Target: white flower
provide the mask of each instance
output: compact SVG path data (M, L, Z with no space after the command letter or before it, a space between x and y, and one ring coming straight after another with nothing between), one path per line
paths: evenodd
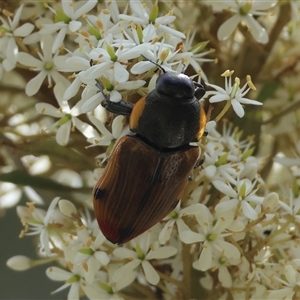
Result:
M285 299L297 299L293 297L297 289L298 290L299 290L300 284L300 274L297 270L296 271L292 265L288 265L284 266L284 275L286 280L284 280L276 276L273 278L283 284L283 286L281 289L270 291L269 296L268 294L268 299L274 299L278 300Z
M180 69L179 73L183 68L183 65L178 61L173 61L174 57L176 56L177 52L173 52L173 47L163 41L163 42L158 43L158 41L154 46L149 49L145 55L146 58L151 60L155 62L161 66L166 72L173 72L174 74L173 66L178 66L176 67ZM131 68L131 72L134 74L141 74L146 72L156 67L155 66L152 62L151 62L147 60L143 60L143 61L138 62ZM191 56L191 54L188 55Z
M217 251L213 251L213 270L215 268L219 269L218 270L218 278L221 283L223 287L227 287L228 288L232 287L232 276L228 270L228 266L234 265L238 265L240 263L240 259L229 259L221 253L220 252L214 253Z
M70 287L67 298L68 300L72 300L79 299L80 297L80 290L82 281L80 275L78 275L75 271L75 273L67 271L61 268L53 266L54 267L49 267L46 271L46 275L51 279L55 281L66 281L64 282L66 283L56 290L52 292L53 294L58 292L69 287Z
M122 20L126 20L130 22L134 22L136 24L140 24L146 28L148 26L152 27L154 25L156 29L158 37L166 33L181 39L185 39L185 35L181 32L174 29L167 25L173 23L176 18L171 12L162 17L158 17L158 5L156 4L153 5L151 10L150 10L138 0L130 0L129 4L131 9L133 13L132 15L120 14L119 17Z
M202 246L202 250L199 259L193 263L193 268L200 270L205 271L212 267L213 267L213 250L221 253L228 259L238 259L240 256L240 252L235 246L228 242L224 240L224 236L225 237L232 234L225 229L233 222L233 213L229 212L225 212L219 217L215 219L209 210L205 205L201 204L202 211L195 216L197 221L201 228L201 232L185 231L182 234L182 241L188 244L199 242L203 242Z
M224 101L229 101L233 108L235 112L239 117L243 117L245 112L241 104L263 105L261 104L263 103L253 100L244 97L248 92L251 89L255 90L256 89L251 80L251 78L248 74L247 79L247 83L240 89L240 82L239 78L235 77L235 82L232 86L231 80L231 76L234 71L226 70L221 76L225 77L225 89L213 84L206 83L206 85L213 87L217 91L210 91L206 93L206 96L213 95L209 100L211 104L212 103Z
M156 285L160 279L159 275L149 261L153 259L165 259L175 255L177 251L177 249L171 246L166 246L157 248L152 250L149 243L150 239L150 233L147 232L135 240L140 242L135 245L135 251L125 248L118 248L113 251L113 254L120 259L127 259L131 261L120 268L114 273L113 278L112 278L114 282L117 282L123 278L126 274L131 272L135 269L141 265L147 281L151 284Z
M49 256L51 255L51 236L49 233L52 224L64 224L65 218L56 208L56 206L59 200L59 197L56 197L51 203L46 213L43 209L38 209L34 207L34 203L29 203L29 208L25 207L20 207L22 206L17 207L17 212L21 220L24 225L28 223L30 232L23 232L27 235L40 235L40 252L45 252L46 255Z
M112 149L113 146L118 138L120 138L123 128L123 124L124 116L119 115L113 120L112 125L112 132L109 132L109 131L100 120L91 115L88 115L88 116L90 120L96 127L100 132L101 134L100 136L98 133L94 136L90 138L88 138L88 142L92 143L91 144L90 146L111 146L108 148Z
M70 131L76 128L83 134L88 138L93 136L97 133L90 125L82 121L78 117L81 113L80 109L82 104L83 103L79 102L71 109L69 106L68 102L63 100L63 95L65 91L64 87L60 84L57 84L54 88L54 92L57 100L60 105L60 108L57 108L50 104L46 103L37 103L36 106L37 111L42 114L49 115L56 118L60 118L60 120L54 123L49 129L50 131L57 126L59 127L56 134L56 140L58 144L65 146L69 142Z
M141 44L147 44L148 47L151 48L154 46L151 44L151 41L156 39L157 38L156 33L156 29L154 25L150 23L147 27L143 28L138 24L138 25L131 24L130 28L125 29L122 33L124 35L125 39L124 38L120 39L121 40L116 39L116 45L123 45L123 47L127 48L131 48L134 46Z
M10 258L6 263L7 266L14 270L19 271L23 271L29 269L32 265L32 260L26 256L21 255L17 255Z
M122 31L127 29L125 26L120 26L121 24L117 22L112 22L111 19L115 14L119 15L118 9L117 5L110 5L111 10L106 9L102 9L98 15L99 16L92 15L88 15L86 19L89 25L88 31L80 30L80 34L84 37L85 41L82 41L82 44L85 48L87 44L86 39L88 38L94 47L101 47L104 39L109 35L113 35L115 39L122 36Z
M293 215L294 217L295 222L300 223L300 217L299 213L300 209L300 196L296 197L295 198L294 192L292 188L290 188L289 191L289 196L287 200L285 201L279 200L278 204L284 210L282 214L283 216L289 214L289 215ZM289 201L288 202L288 203L285 202Z
M256 184L256 180L252 183L247 177L246 179L238 180L234 188L229 184L219 180L215 180L213 183L214 186L226 196L218 203L216 207L216 211L227 211L241 209L244 216L251 220L255 220L258 216L257 211L250 204L255 204L257 205L262 203L264 197L260 197L256 195L257 188L255 188Z
M17 61L16 59L18 52L18 46L16 42L16 38L25 37L29 35L34 29L34 25L29 23L23 24L18 28L22 11L24 5L22 4L17 10L14 15L13 19L11 19L12 13L11 15L6 11L8 18L8 22L2 17L0 17L0 28L1 32L0 43L0 49L5 55L4 59L2 62L3 68L7 71L11 71L15 66Z
M206 145L205 160L203 167L203 172L212 182L215 180L225 180L235 185L237 175L236 166L238 165L232 163L228 158L230 152L224 152L224 147L221 143L217 142L210 142Z
M184 208L181 208L181 203L180 200L176 207L164 220L164 221L168 220L164 226L159 235L159 241L161 244L165 244L170 238L173 230L174 225L176 224L178 231L180 239L181 239L182 233L187 230L191 230L190 229L183 220L183 217L191 215L194 215L200 212L201 206L200 204L194 204Z
M90 59L92 59L96 64L89 68L85 73L86 79L91 80L95 80L104 76L109 69L113 69L113 77L116 82L122 83L128 81L129 77L129 73L126 68L126 64L128 60L140 57L140 54L144 53L146 49L146 45L138 45L130 49L124 49L121 45L116 51L108 42L104 42L104 47L100 48L96 48L92 50L89 54Z
M125 93L131 90L137 90L145 84L145 80L135 80L131 81L121 82L116 81L114 76L114 72L110 70L106 71L104 76L101 77L101 84L105 90L105 93L111 102L118 102L122 100L122 94L119 92L121 91ZM101 103L101 98L103 101L103 97L96 97L94 96L86 100L85 100L82 106L82 111L87 112L91 111ZM98 89L98 93L102 94L101 93ZM94 80L92 84L95 84Z
M75 32L79 30L82 26L82 22L77 20L78 19L91 10L96 6L97 2L96 0L81 1L76 3L70 0L61 1L62 6L62 10L55 11L49 5L48 7L56 16L56 23L52 24L45 24L43 28L39 32L40 34L45 35L53 34L55 32L59 30L59 32L56 37L50 48L54 54L62 44L68 31Z
M69 81L57 71L58 67L55 63L54 59L57 54L52 55L50 50L53 43L53 37L49 35L50 36L42 36L40 41L41 47L43 54L39 52L37 53L41 60L39 60L29 54L24 52L20 52L17 57L18 62L26 66L29 66L33 71L37 71L40 73L32 79L27 82L26 86L25 91L28 96L31 96L37 93L41 86L46 76L48 80L48 87L52 87L52 82L51 78L53 78L54 82L63 84L66 88L69 84Z
M107 253L101 250L101 247L106 239L100 231L94 241L89 234L86 228L79 228L77 234L78 237L83 246L83 247L79 249L74 258L74 263L81 266L83 270L84 278L88 284L92 284L95 279L96 273L100 268L101 266L105 266L109 263L110 259Z
M218 10L226 9L235 14L222 24L218 31L217 35L219 40L223 40L227 39L241 22L245 24L248 28L254 39L261 43L267 43L269 39L266 31L258 22L254 16L266 15L268 12L262 12L263 10L267 10L271 8L277 4L277 0L262 1L258 0L247 1L241 0L234 1L232 0L225 0L214 3L212 1L210 4Z
M206 41L197 43L196 45L193 45L193 41L195 37L196 33L196 30L189 30L187 36L185 41L184 39L184 45L187 52L192 53L192 55L189 59L189 63L193 68L199 76L202 79L206 82L208 82L208 79L201 66L200 67L200 63L211 62L215 61L214 60L214 59L205 58L205 57L215 51L212 49L205 51L203 51L208 42ZM186 58L187 54L184 52L176 56L176 59L182 57Z
M295 150L296 150L294 154L295 158L286 157L284 156L280 157L278 156L273 158L274 161L279 163L290 168L291 168L292 171L294 176L297 177L300 175L300 142L297 142L295 145Z

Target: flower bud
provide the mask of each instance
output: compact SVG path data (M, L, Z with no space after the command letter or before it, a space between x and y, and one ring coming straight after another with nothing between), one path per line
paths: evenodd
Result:
M266 212L270 212L276 210L277 206L278 208L279 201L279 197L277 193L273 192L269 194L264 198L264 199L262 203L263 210Z
M71 202L67 200L60 200L58 204L60 210L64 215L68 217L72 217L73 215L77 215L77 210L74 204Z
M32 260L29 258L25 256L21 255L16 255L18 256L14 256L9 259L6 264L8 267L16 271L23 271L28 269L32 266L31 263Z

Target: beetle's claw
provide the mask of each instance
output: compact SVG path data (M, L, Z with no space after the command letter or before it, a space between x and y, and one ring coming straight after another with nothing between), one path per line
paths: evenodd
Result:
M199 167L202 166L205 161L205 156L204 154L203 158L196 162L195 167L194 165L194 169Z
M102 84L99 80L96 79L96 83L95 85L99 90L99 91L103 96L105 100L104 101L108 102L106 103L110 102L109 96L108 95L104 93L104 88Z
M106 108L108 104L106 100L104 100L101 102L101 106L105 108Z

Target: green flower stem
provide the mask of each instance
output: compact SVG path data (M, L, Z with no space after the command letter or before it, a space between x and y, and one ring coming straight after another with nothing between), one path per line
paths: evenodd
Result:
M57 256L52 256L50 257L49 257L37 260L31 260L30 265L33 267L43 265L51 262L56 261L61 257Z
M182 253L183 273L183 288L182 286L183 295L184 299L188 300L191 299L191 272L192 262L191 258L192 258L190 251L191 251L191 245L190 245L183 243L182 244Z
M214 121L217 122L223 117L230 107L231 106L231 102L229 99L226 103L226 104L222 110L219 114L215 119Z

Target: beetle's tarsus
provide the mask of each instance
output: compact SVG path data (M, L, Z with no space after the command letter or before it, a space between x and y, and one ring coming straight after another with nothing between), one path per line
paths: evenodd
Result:
M199 167L202 166L205 161L205 156L204 154L203 158L197 161L194 167L194 169Z
M194 83L195 87L197 87L196 91L195 89L195 94L194 94L196 98L196 99L200 100L205 94L205 90L202 84L195 82Z
M102 101L101 104L107 111L120 115L130 116L131 113L133 108L133 104L131 103L121 101L119 102L113 102L109 100L107 101L106 99Z

